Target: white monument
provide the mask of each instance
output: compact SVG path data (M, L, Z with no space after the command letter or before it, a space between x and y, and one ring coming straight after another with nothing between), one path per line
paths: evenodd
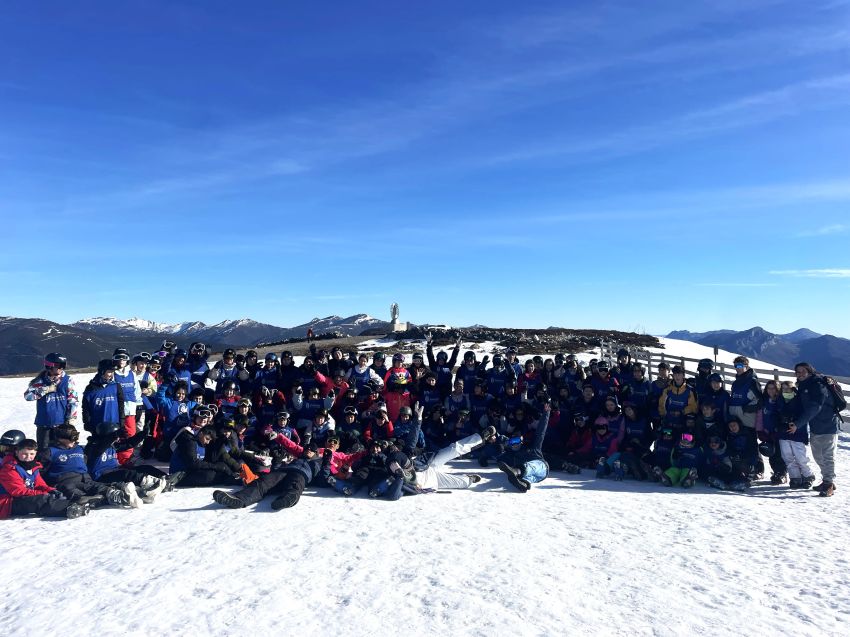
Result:
M391 313L390 332L396 332L407 331L409 328L409 322L401 322L398 320L399 312L399 307L397 303L393 302L390 307Z

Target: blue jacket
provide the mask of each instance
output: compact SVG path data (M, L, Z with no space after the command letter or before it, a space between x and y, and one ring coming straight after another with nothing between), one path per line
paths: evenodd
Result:
M798 396L801 406L801 413L795 421L798 429L808 427L811 435L833 435L838 433L840 426L840 419L834 409L825 383L819 375L811 375L798 385Z

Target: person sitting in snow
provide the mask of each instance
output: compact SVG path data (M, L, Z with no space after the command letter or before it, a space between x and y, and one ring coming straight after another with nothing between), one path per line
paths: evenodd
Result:
M88 514L89 505L72 502L63 496L61 492L47 484L40 474L41 465L36 459L38 444L35 440L25 439L16 446L14 453L9 453L4 456L0 465L0 519L16 516L35 515L41 517L64 517L70 519L77 518Z
M523 446L524 440L522 435L512 438L507 450L497 459L499 469L506 474L510 483L520 492L527 492L532 484L542 482L549 474L549 467L544 458L542 450L551 411L551 404L545 404L541 416L531 424L529 434L533 433L533 439L529 445Z
M663 472L659 471L656 475L665 486L680 486L684 488L691 488L694 484L704 463L704 456L702 448L697 445L693 435L689 433L682 433L678 442L671 453L671 466Z

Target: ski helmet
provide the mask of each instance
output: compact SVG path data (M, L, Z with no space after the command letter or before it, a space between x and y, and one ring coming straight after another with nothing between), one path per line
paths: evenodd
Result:
M95 433L98 435L104 436L118 433L122 428L121 423L102 422L95 425Z
M710 372L713 368L713 362L707 358L703 358L698 363L698 369L705 369Z
M60 369L65 369L67 364L67 359L61 354L56 352L47 354L44 358L44 367L57 367Z
M174 359L181 358L179 357L185 358L183 359L188 358L188 354L186 350L181 348L178 349L174 351Z
M398 415L399 413L399 417L406 415L407 416L412 417L413 412L412 411L411 407L407 406L402 406L399 410Z
M116 367L115 361L112 359L103 359L99 361L97 369L98 373L103 373L109 371L115 371Z
M0 445L11 447L16 447L23 442L26 438L25 434L21 431L12 429L5 432L0 437Z

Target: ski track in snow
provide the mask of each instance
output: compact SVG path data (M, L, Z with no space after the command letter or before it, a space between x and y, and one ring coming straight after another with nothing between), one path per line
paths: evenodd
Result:
M406 631L430 635L563 635L592 630L615 635L738 635L745 634L846 635L850 617L846 593L850 580L850 559L842 552L850 540L850 516L847 505L850 435L840 434L837 491L830 500L762 482L743 495L698 486L688 491L648 483L597 481L588 470L576 477L557 472L526 494L514 492L501 472L470 461L454 461L455 472L482 472L484 480L469 491L406 497L395 503L308 489L295 509L273 512L268 498L258 506L232 512L211 502L212 489L182 489L137 510L100 509L79 520L10 519L0 522L4 574L12 590L0 603L0 632L11 635L56 631L58 620L73 633L108 635L275 633L323 636L340 631L354 636ZM34 436L34 405L21 398L28 379L0 379L0 429L19 428ZM90 375L76 376L80 393Z

